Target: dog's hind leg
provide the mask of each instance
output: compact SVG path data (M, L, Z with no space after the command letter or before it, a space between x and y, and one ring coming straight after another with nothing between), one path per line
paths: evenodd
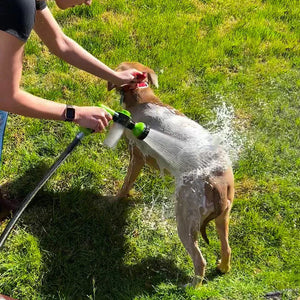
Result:
M131 189L135 181L141 170L145 164L145 159L141 152L140 153L139 149L133 146L130 146L130 161L126 176L124 180L124 182L121 189L120 190L117 195L117 198L124 198L128 197L130 189Z
M234 196L234 180L232 171L233 170L229 169L220 176L215 177L212 181L213 186L219 193L215 194L214 201L220 203L221 213L216 217L215 222L217 231L220 239L221 245L221 260L217 266L218 270L224 273L228 272L230 269L230 261L231 251L228 240L229 226L229 215L231 208Z
M221 245L221 259L217 267L217 269L223 273L227 273L230 269L230 265L231 249L229 245L228 239L229 225L229 217L230 207L228 207L224 212L215 219L216 228L220 239Z
M186 203L186 199L181 200L179 199L177 203L176 209L176 213L177 227L179 237L182 243L192 259L193 262L195 275L191 284L195 288L199 287L202 283L204 276L205 272L206 262L198 246L198 229L197 221L198 217L190 214L196 211L192 207L188 207L188 203Z

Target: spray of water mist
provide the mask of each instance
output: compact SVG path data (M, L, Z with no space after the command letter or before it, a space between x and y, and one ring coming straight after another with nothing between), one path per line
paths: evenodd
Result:
M219 143L228 154L232 163L233 164L237 162L244 147L245 142L245 138L235 128L235 119L234 108L231 106L227 106L224 101L220 106L216 107L214 110L216 117L213 121L210 122L205 126L219 142Z
M200 125L192 123L187 123L187 127L191 128L191 132L187 132L184 125L177 124L178 132L184 133L176 136L170 135L166 127L166 133L151 128L149 134L142 143L145 145L139 145L145 156L149 155L156 158L162 173L165 168L174 175L177 187L186 183L193 186L195 190L201 190L202 187L198 187L206 176L217 170L223 170L232 164L237 162L240 154L243 148L244 139L239 132L234 129L235 116L233 107L227 105L223 103L215 109L215 116L214 120L206 124L204 130ZM171 114L170 116L161 116L170 122L170 127L175 128L176 124L173 123ZM166 209L166 203L162 210L172 210L174 203L168 203Z
M156 129L151 128L148 136L144 139L143 144L139 143L139 147L146 156L155 157L162 172L165 169L171 172L176 178L183 174L192 173L198 178L200 176L205 177L216 171L224 170L231 165L231 161L235 162L242 147L242 140L238 134L233 129L234 112L232 107L227 107L224 102L221 106L216 109L216 119L206 125L207 130L198 124L188 118L171 115L163 115L164 120L163 124L168 124L165 129L166 133ZM172 128L172 132L168 131L168 126ZM178 128L175 133L174 128Z
M191 171L196 169L200 170L204 173L209 173L211 169L221 165L220 161L216 164L217 160L221 159L217 144L203 143L198 141L194 142L190 140L180 140L177 138L163 133L156 130L150 130L149 134L144 141L151 150L155 152L159 158L158 160L161 170L167 169L169 171L176 177L186 172Z

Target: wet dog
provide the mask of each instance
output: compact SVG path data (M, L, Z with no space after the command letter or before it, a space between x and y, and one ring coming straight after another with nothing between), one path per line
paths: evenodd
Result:
M117 88L121 95L124 106L131 113L133 120L137 122L141 121L150 126L149 138L151 142L137 140L131 133L126 131L126 136L129 141L130 161L127 173L122 187L118 194L119 198L128 197L130 191L143 166L147 164L157 169L167 171L176 177L176 218L178 234L184 246L192 259L194 266L195 275L191 284L195 287L201 285L205 272L206 263L198 246L198 233L201 232L202 236L207 243L206 227L209 221L214 219L221 244L221 259L216 268L223 273L230 271L230 261L231 251L228 241L229 216L234 196L234 179L230 161L225 152L211 134L200 125L174 109L162 103L155 95L150 85L158 86L157 76L153 70L138 63L122 63L117 70L122 71L127 69L134 68L147 74L144 81L136 85ZM114 86L109 84L107 89L111 90ZM154 136L150 136L152 129Z

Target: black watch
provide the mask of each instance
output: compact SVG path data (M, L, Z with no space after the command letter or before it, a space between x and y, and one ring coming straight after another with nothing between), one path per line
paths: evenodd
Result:
M74 121L75 117L75 109L74 107L70 105L66 105L65 114L65 121L71 122Z

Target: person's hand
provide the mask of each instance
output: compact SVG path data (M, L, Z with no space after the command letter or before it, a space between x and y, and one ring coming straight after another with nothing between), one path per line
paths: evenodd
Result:
M126 85L135 84L140 82L140 79L137 78L136 74L141 74L143 73L135 69L127 69L129 70L115 72L115 75L117 79L113 83L117 86L121 86Z
M87 106L81 107L76 106L75 109L75 117L74 122L81 126L85 128L88 128L93 130L96 132L100 132L105 129L108 125L110 120L112 120L112 116L103 109L98 107Z

